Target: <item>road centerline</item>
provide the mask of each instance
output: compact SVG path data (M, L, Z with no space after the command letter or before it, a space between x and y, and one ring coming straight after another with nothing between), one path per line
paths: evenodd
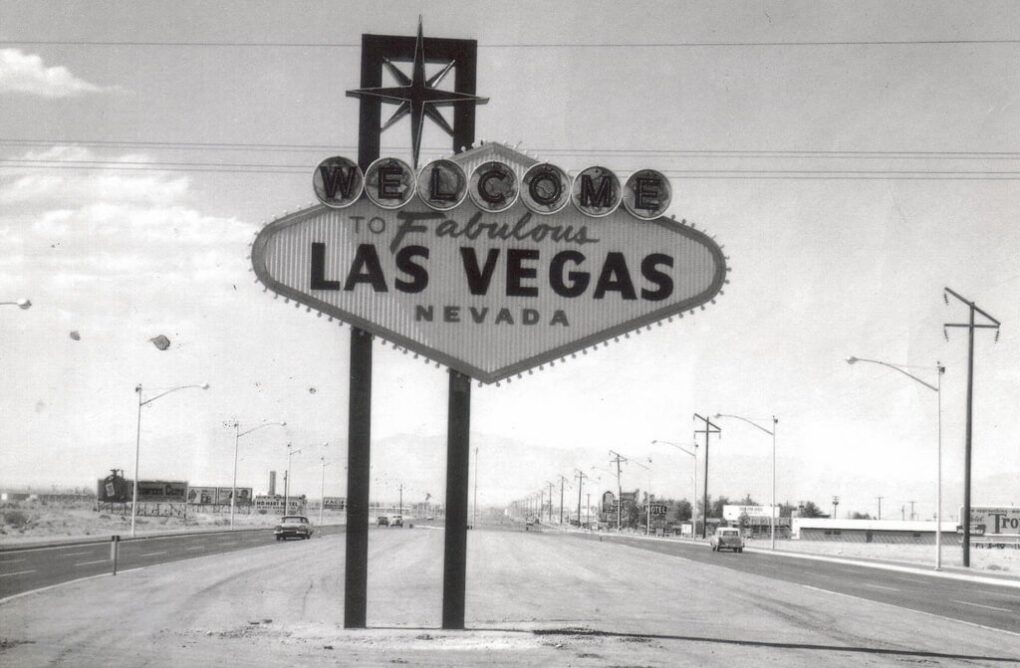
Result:
M951 601L965 605L981 608L1004 612L1010 613L1015 611L1009 609L1000 607L992 606L954 599L950 599Z

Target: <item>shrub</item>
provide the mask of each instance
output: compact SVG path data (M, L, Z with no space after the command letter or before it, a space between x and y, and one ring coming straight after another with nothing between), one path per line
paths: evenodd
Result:
M25 513L19 510L3 510L3 523L17 529L21 529L27 526L30 520L29 516Z

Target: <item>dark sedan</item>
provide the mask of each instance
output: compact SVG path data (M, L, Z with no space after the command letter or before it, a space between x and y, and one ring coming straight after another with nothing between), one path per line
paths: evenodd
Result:
M307 539L311 537L313 532L312 526L307 518L303 516L284 516L281 521L276 527L274 533L277 541L284 540L288 538L296 538Z

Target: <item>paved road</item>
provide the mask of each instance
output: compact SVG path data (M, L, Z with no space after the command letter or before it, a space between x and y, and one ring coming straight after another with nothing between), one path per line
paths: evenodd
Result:
M0 599L20 593L84 577L112 573L111 542L46 547L10 547L0 551ZM139 567L243 549L275 541L271 528L193 534L127 539L120 542L117 568L119 572ZM341 532L344 527L326 526L317 528L318 535Z
M1020 636L824 591L656 551L553 534L477 530L468 535L466 632L441 632L443 531L415 530L374 530L369 545L368 630L343 630L344 536L279 545L269 542L257 547L130 571L121 576L86 579L0 604L0 625L6 642L0 647L0 665L29 666L250 665L265 667L358 665L471 666L550 666L664 665L681 667L780 666L784 668L902 667L906 665L1016 665L1020 660Z
M582 540L609 540L633 547L681 557L693 561L889 604L999 629L1020 633L1020 589L1012 588L828 562L778 556L757 552L713 552L702 544L666 540L569 533L563 535Z

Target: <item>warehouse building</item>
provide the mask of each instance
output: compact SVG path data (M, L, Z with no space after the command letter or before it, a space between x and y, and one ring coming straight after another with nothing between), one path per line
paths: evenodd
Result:
M863 520L820 518L803 518L795 517L792 521L792 538L802 540L871 543L928 544L935 545L936 521L896 520ZM942 524L942 544L959 544L961 539L956 522L944 522Z

